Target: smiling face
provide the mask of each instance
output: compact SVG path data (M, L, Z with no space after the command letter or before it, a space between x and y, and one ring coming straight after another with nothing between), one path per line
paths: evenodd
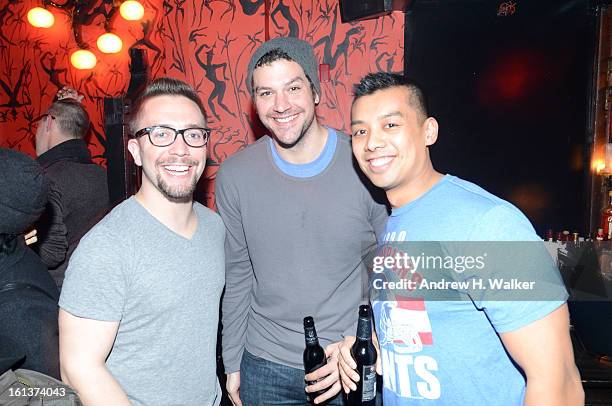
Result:
M402 85L379 90L368 95L362 96L355 100L351 110L352 146L354 155L361 169L375 185L385 190L390 201L394 207L399 207L426 191L435 172L432 166L427 147L436 142L438 127L436 120L419 113L410 103L410 90Z
M151 144L147 134L137 139L129 139L128 148L134 158L136 164L143 167L142 189L145 193L157 192L170 200L186 201L191 200L197 183L205 167L206 159L206 147L196 148L188 146L179 134L173 144L165 147L158 147ZM206 127L206 122L199 108L194 102L183 96L165 95L153 97L145 101L141 107L138 117L138 127L143 128L157 125L161 125L177 129L193 127Z
M313 129L313 124L315 120L315 106L319 101L319 96L313 92L309 81L302 68L298 63L284 59L279 59L254 69L253 76L254 101L258 115L262 123L270 132L275 141L284 148L292 148L303 140Z

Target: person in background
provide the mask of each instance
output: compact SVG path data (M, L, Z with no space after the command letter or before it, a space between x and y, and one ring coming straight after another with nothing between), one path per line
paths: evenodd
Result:
M26 246L23 234L38 218L43 211L47 202L48 184L41 168L32 158L19 152L8 149L0 149L0 249L0 333L3 342L11 343L12 355L9 367L31 369L59 379L58 327L57 304L59 293L45 266L34 252Z
M226 288L222 304L222 348L229 396L234 405L266 405L307 404L304 380L317 383L307 386L306 393L323 392L313 397L315 403L342 404L337 366L338 347L344 335L354 334L357 321L357 309L362 300L361 278L365 253L374 245L388 214L383 197L379 196L353 165L349 136L319 123L314 110L321 98L318 65L311 46L303 40L289 37L270 40L259 47L250 60L246 82L258 115L269 134L223 162L216 178L216 205L226 227ZM328 357L327 364L305 377L302 357L304 346L303 319L313 315L320 340Z
M193 200L193 192L205 166L210 133L200 98L190 86L176 79L160 78L150 83L135 102L129 125L130 137L128 148L136 164L142 168L142 185L137 193L117 206L82 238L70 261L59 303L60 346L62 379L76 390L85 405L161 405L212 406L220 404L221 392L216 374L216 345L220 298L224 283L224 247L225 231L220 216Z
M383 378L383 402L385 406L402 405L581 405L585 401L580 379L573 357L565 290L561 283L552 288L550 299L481 301L473 297L455 301L372 300ZM384 189L393 209L382 240L391 242L406 241L541 241L527 219L517 208L474 184L450 175L443 175L434 169L429 153L438 136L438 122L428 114L423 92L415 83L397 74L375 73L365 76L355 87L351 116L353 153L362 171L375 185ZM340 371L345 391L354 390L357 376L350 350L355 337L347 337L341 348ZM543 271L554 275L556 270L549 257L550 267ZM521 277L520 269L513 269L513 277Z
M106 171L98 165L93 163L86 142L90 121L87 113L80 102L82 98L73 88L63 88L57 93L57 98L40 118L35 137L36 152L38 160L50 182L51 188L49 202L44 214L36 225L38 243L33 246L47 265L56 285L61 289L65 272L70 256L78 244L79 240L108 209L109 201Z

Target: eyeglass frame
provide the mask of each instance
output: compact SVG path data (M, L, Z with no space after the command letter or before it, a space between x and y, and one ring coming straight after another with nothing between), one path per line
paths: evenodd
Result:
M186 128L179 130L168 126L160 125L154 125L137 130L133 135L133 138L136 139L141 137L147 134L151 145L162 148L167 147L173 144L176 140L179 134L181 135L185 144L192 148L201 148L206 147L210 139L212 129L205 127L192 127ZM173 140L169 144L160 146L154 143L151 138L151 132L157 128L162 128L174 131L175 136ZM205 138L204 144L200 146L193 146L186 140L185 135L185 131L192 130L194 129L204 130Z

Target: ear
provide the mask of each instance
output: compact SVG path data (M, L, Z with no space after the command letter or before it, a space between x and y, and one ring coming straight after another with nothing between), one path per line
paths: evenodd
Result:
M423 124L425 133L425 138L426 146L430 146L434 144L437 140L439 126L436 119L432 117L428 117Z
M54 118L53 120L50 116L46 116L45 119L45 123L44 128L46 133L49 133L51 130L53 124Z
M320 98L319 94L315 91L314 92L314 102L315 106L319 104L320 100Z
M129 138L127 147L133 158L136 165L138 166L142 166L142 162L141 151L140 145L137 139L130 139Z

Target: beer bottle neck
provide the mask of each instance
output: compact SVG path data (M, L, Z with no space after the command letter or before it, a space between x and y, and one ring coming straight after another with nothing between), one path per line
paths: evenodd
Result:
M357 332L357 339L361 341L366 341L371 339L372 337L371 325L370 320L369 318L359 317L358 321Z

